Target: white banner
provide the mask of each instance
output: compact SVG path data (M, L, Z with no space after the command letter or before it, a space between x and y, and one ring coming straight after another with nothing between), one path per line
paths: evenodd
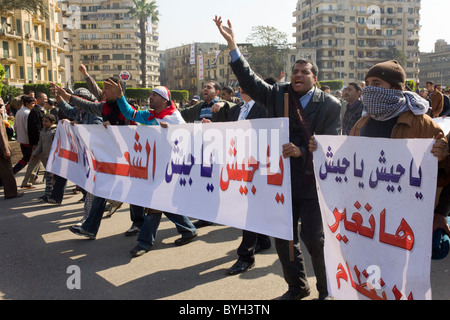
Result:
M446 135L450 132L450 117L441 117L439 118L433 118L434 122L437 123L444 132L445 136Z
M89 192L101 197L209 221L292 241L292 214L290 172L290 162L281 156L282 145L288 141L288 120L283 118L222 123L170 125L167 130L158 126L110 126L106 129L100 125L70 125L65 122L59 124L47 166L48 170L77 184Z
M436 193L437 159L430 153L433 139L384 139L338 136L316 136L319 148L314 154L314 165L325 235L325 258L329 291L330 295L339 299L408 300L431 299L430 274L432 229L433 213Z

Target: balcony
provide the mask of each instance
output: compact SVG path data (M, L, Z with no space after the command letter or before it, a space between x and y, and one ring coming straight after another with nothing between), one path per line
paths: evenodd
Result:
M47 61L37 61L36 63L35 61L35 66L36 68L47 67L48 65Z
M0 58L0 62L3 64L13 64L17 63L17 59L13 57L8 57L10 56L6 57Z
M12 39L19 40L23 37L14 30L7 31L6 29L0 29L0 39Z
M45 18L39 15L34 15L33 14L32 21L34 25L45 24Z

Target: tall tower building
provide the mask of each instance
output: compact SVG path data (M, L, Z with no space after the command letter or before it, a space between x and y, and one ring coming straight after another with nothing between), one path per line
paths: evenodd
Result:
M132 0L66 0L69 14L73 12L69 20L73 22L65 27L71 29L71 56L73 75L72 81L80 81L84 80L78 69L81 63L86 66L90 75L97 81L101 81L111 76L117 76L124 71L128 71L132 78L127 82L127 86L138 87L142 86L141 55L141 37L147 37L146 46L147 71L146 69L147 87L153 87L160 84L159 75L159 61L157 23L148 23L146 34L141 35L138 20L130 16L129 11L133 4Z
M421 5L420 0L405 0L401 1L385 0L350 0L346 1L330 0L298 0L296 10L293 14L296 20L293 25L296 30L294 34L296 48L311 48L316 50L316 62L319 68L319 80L343 80L345 85L353 81L363 81L367 72L376 63L392 59L399 60L406 72L408 79L417 80L419 73L419 48L420 12Z

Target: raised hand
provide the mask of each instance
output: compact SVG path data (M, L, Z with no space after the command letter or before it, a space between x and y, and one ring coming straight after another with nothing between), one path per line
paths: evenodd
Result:
M122 97L123 96L123 92L119 83L119 81L116 83L110 79L109 79L104 82L104 87L110 91L113 97L113 98L118 99Z
M51 83L51 87L50 90L52 94L55 98L58 103L63 99L69 102L71 95L68 93L62 88L56 84L55 83Z
M221 34L227 42L228 46L231 51L234 50L237 46L235 41L235 37L230 20L227 21L228 27L224 26L222 23L222 18L220 17L215 16L213 20L218 28Z
M81 74L85 77L87 77L88 74L87 71L86 67L82 64L79 65L79 70Z

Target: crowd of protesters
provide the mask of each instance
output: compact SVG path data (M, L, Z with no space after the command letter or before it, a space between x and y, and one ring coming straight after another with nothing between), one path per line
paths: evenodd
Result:
M62 204L67 180L44 170L47 162L58 121L68 121L75 124L120 125L168 125L197 121L210 122L235 121L265 117L285 117L284 101L281 97L289 93L289 142L282 147L283 156L290 159L291 167L292 197L294 239L293 243L294 259L290 253L292 246L287 240L273 239L288 289L281 299L302 299L310 294L303 255L299 245L301 238L311 256L320 299L329 299L323 251L324 236L320 210L313 172L312 156L316 149L314 135L346 135L391 138L435 138L432 152L439 160L438 186L442 191L435 210L433 229L443 229L450 236L450 230L446 219L450 211L450 162L448 138L432 118L449 116L450 112L449 90L443 92L442 85L427 82L425 88L417 88L414 92L406 86L406 73L397 61L388 61L377 64L370 69L363 82L351 82L333 95L328 88L319 86L318 69L315 62L301 59L294 63L290 83L262 78L254 72L237 47L231 22L226 27L218 16L214 20L219 31L228 44L232 69L240 84L238 91L213 81L206 81L201 96L194 96L185 107L180 108L172 101L169 88L161 86L154 88L149 98L150 110L140 110L127 101L120 80L114 77L107 78L103 89L99 88L84 66L80 65L79 70L87 82L88 89L81 88L74 91L52 84L51 99L43 92L30 93L13 98L1 107L0 179L7 199L23 196L23 189L34 189L36 184L45 182L45 192L36 201L56 205ZM138 243L130 252L134 258L150 251L154 245L159 222L163 213L174 223L181 236L174 245L185 245L196 239L197 229L213 223L200 220L192 223L189 218L176 213L161 212L130 204L131 227L124 233L128 236L138 235ZM83 194L84 209L80 222L69 228L72 233L95 240L103 215L111 215L123 204L99 197L80 189ZM226 273L235 274L250 270L255 264L255 253L271 247L271 240L267 236L244 231L241 244L237 250L238 260ZM13 137L20 145L22 157L16 164L11 163L11 152L7 142ZM26 174L19 188L16 183L16 174L26 167ZM8 126L8 117L15 117L15 127ZM39 178L39 172L44 172L43 179Z

